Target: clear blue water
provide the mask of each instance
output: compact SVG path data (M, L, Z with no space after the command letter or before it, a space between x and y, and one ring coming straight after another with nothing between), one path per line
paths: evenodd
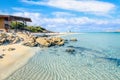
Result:
M37 52L36 55L31 58L26 65L25 65L16 71L5 80L120 80L120 33L85 33L83 34L75 34L64 36L62 37L65 39L70 40L70 38L76 38L79 40L76 42L72 42L70 41L63 46L59 47L55 46L56 47L44 48L40 51ZM65 50L70 48L75 49L75 52L71 53L65 52L67 51Z

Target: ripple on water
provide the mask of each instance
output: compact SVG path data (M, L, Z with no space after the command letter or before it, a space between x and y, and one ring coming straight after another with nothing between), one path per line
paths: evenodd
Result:
M39 52L32 58L31 59L27 64L15 72L5 80L120 80L120 71L119 67L114 64L106 59L100 58L101 56L104 57L104 55L97 51L89 49L84 48L83 47L81 52L81 49L76 49L76 52L75 56L71 55L66 52L64 47L59 47L61 48L56 48L56 50L55 50L52 48L47 49ZM80 51L81 53L81 54L79 53ZM114 69L114 70L112 69L113 67ZM82 54L84 55L81 55Z

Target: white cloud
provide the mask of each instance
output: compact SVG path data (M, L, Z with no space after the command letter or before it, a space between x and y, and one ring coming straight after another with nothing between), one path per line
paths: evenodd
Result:
M43 14L30 12L17 12L15 13L11 13L11 15L21 16L28 17L32 19L32 23L27 23L30 25L38 25L43 26L43 27L52 31L60 31L62 32L70 30L75 31L90 31L88 30L93 31L94 29L94 31L96 30L101 31L105 31L109 29L114 29L112 30L117 29L115 30L120 29L120 21L119 17L118 19L98 19L86 17L75 17L77 16L71 17L52 17L54 18L45 17Z
M54 15L56 17L73 17L77 15L66 12L53 12L52 15Z
M19 16L28 17L32 19L32 23L28 23L31 25L40 25L40 20L41 14L39 13L26 12L15 12L17 13L13 13L12 15Z
M68 10L72 10L80 12L90 13L91 15L91 13L94 14L100 15L101 14L102 15L110 13L116 6L114 4L106 2L99 1L93 0L89 1L91 0L79 0L81 1L77 0L55 0L41 1L34 1L30 0L32 1L26 0L22 0L22 2L29 3L30 4L41 5L45 5L59 8Z

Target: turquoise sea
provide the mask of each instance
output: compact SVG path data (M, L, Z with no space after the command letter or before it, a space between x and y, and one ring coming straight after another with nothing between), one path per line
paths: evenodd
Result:
M44 48L36 53L26 64L20 68L7 78L4 80L120 80L120 33L81 33L79 34L74 34L63 36L62 35L63 38L68 40L68 41L65 45L60 47L56 46L48 48ZM70 48L75 49L75 52L70 53L66 52L67 51L65 50ZM76 42L69 41L71 38L77 38L78 41Z

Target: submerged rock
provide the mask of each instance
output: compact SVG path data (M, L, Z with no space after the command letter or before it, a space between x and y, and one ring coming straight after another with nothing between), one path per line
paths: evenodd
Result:
M67 51L65 52L71 53L75 52L75 49L71 48L69 48L65 50Z
M77 41L77 39L75 38L71 38L70 41Z
M75 56L76 54L76 52L74 48L69 48L65 50L66 52L70 54Z
M115 66L120 66L120 59L119 58L115 58L103 57L99 57L101 58L115 63L117 65Z

